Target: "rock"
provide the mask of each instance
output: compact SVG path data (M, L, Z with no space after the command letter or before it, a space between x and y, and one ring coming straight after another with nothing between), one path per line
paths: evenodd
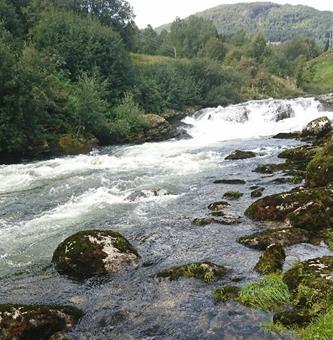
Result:
M208 206L208 209L214 211L219 211L224 209L225 208L231 206L229 205L231 204L226 201L218 201L213 203Z
M199 262L197 263L192 263L174 267L167 269L163 270L157 274L157 278L168 278L171 280L175 280L181 278L181 277L186 278L194 278L199 279L205 282L212 282L217 281L225 277L230 270L223 266L215 264L211 262Z
M64 240L56 249L53 256L52 261L57 271L62 274L65 274L72 278L79 279L83 279L98 275L117 272L130 265L138 263L139 256L134 247L120 234L113 231L90 230L77 233Z
M255 189L251 192L251 197L254 198L258 198L262 196L265 189L265 188L260 187Z
M288 119L294 117L295 115L295 114L290 104L284 105L286 106L280 105L277 109L277 114L275 118L275 121L278 122L282 120Z
M326 110L327 109L332 110L333 108L333 93L328 93L330 94L326 94L318 96L316 99L319 100Z
M299 132L291 132L287 133L280 133L272 137L275 139L296 139L300 137L301 133Z
M301 137L305 139L311 139L315 138L316 139L321 138L328 134L331 130L332 129L332 125L330 120L328 117L324 116L316 119L307 124L307 125L303 130L301 134Z
M242 237L238 239L238 242L250 248L260 250L265 250L269 247L274 244L278 244L285 247L291 246L297 244L310 242L310 235L308 231L302 229L296 228L282 228L280 229L268 230L261 232L255 233L251 235Z
M214 184L226 184L237 185L241 185L246 184L246 181L241 179L219 179L221 180L216 180L215 179Z
M229 191L224 194L223 198L231 200L237 200L241 198L244 194L237 191Z
M225 158L227 160L241 160L251 158L253 158L257 156L254 152L250 151L235 150L235 151L230 154L230 155Z
M298 164L290 163L281 163L277 164L265 164L257 166L257 168L253 171L255 172L263 174L272 174L276 172L289 170L291 169L298 168L300 167L296 165ZM305 166L301 167L304 168L304 167Z
M265 275L282 271L286 256L285 252L281 244L273 244L268 246L260 258L258 263L256 264L255 269L259 274Z
M76 308L68 306L24 305L2 304L0 307L0 339L31 339L46 340L51 338L52 336L56 336L58 332L68 331L72 329L83 315L81 311Z
M173 138L177 135L177 129L167 121L167 120L160 116L155 114L145 114L144 119L146 126L138 131L133 133L129 136L129 141L132 143L157 142Z
M333 182L333 138L327 141L324 147L319 150L316 154L314 158L311 160L307 166L306 173L306 187L316 187L325 186Z
M192 139L193 137L183 128L177 128L177 129L176 133L174 137L178 140L183 140Z
M199 218L194 219L192 223L195 225L202 226L213 224L232 225L237 224L241 222L240 216L232 212L226 211L216 211L212 213L214 217L220 217L218 218L213 218L209 217Z
M246 210L245 215L255 221L278 221L283 222L294 227L311 230L317 230L329 227L333 222L333 194L332 190L324 188L308 189L295 189L289 192L267 196L255 202Z
M312 160L318 151L318 147L306 146L300 146L302 147L298 147L284 150L278 155L278 159L279 158L287 159L294 162L299 162L299 161L308 163Z
M61 136L60 137L58 141L58 147L60 154L69 155L75 155L83 153L86 153L92 150L92 148L97 146L98 142L95 138L91 136L89 137L77 136L73 134L65 134Z
M172 193L165 189L156 189L154 190L147 190L135 191L127 196L126 199L132 202L138 201L138 200L147 198L152 197L161 197L165 196L172 195Z
M219 302L236 301L237 301L238 298L241 290L239 287L232 285L226 285L215 290L214 294L213 292L213 297L215 301Z

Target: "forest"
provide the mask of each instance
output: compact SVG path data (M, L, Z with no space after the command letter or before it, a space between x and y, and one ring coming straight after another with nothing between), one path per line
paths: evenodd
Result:
M267 42L263 33L259 32L249 36L242 30L226 36L220 35L212 21L193 16L185 20L176 19L168 31L157 32L150 26L140 31L136 25L134 13L129 3L123 0L0 0L0 155L38 155L46 149L54 153L59 144L80 144L82 140L93 139L101 145L106 145L129 142L128 135L145 127L144 113L163 114L170 111L177 112L189 109L229 104L251 99L294 96L303 92L302 87L306 80L303 76L303 70L307 62L323 53L329 46L321 47L315 40L308 38L295 38L279 45L272 45Z

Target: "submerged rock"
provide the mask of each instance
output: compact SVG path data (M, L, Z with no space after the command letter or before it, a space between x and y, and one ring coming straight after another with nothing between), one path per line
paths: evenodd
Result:
M308 231L302 229L296 228L284 228L280 229L268 230L261 232L255 233L251 235L242 237L238 239L238 242L250 248L260 250L264 250L274 244L278 244L282 246L290 246L301 243L306 243L310 242L310 235Z
M236 301L237 301L238 298L240 294L241 289L239 287L232 285L226 285L215 290L214 294L213 292L213 297L215 301L219 302Z
M235 150L235 151L230 154L230 155L225 158L227 160L241 160L251 158L253 158L257 156L255 152L249 151Z
M134 247L119 233L113 231L92 230L80 232L69 237L60 244L55 251L52 260L58 273L64 274L77 279L83 279L98 275L117 272L128 266L137 263L139 256Z
M290 132L288 133L279 133L276 135L272 137L275 139L295 139L299 138L301 133L299 132Z
M167 269L163 270L157 274L157 278L167 278L171 280L175 280L181 278L181 277L186 278L194 278L199 279L205 282L212 282L217 281L225 277L230 270L223 266L215 264L211 262L199 262L197 263L192 263L174 267Z
M0 339L17 339L46 340L51 338L56 338L57 333L71 330L83 315L81 311L76 308L68 306L46 305L22 305L6 304L4 305L0 305Z
M263 275L271 274L272 273L281 272L286 258L286 255L282 245L278 244L273 244L267 247L267 248L261 256L258 262L255 267L255 270L259 273Z
M238 191L229 191L224 194L223 198L230 200L237 200L241 198L244 194Z
M237 185L241 185L246 184L246 181L241 179L219 179L221 180L216 180L215 179L214 184L226 184Z
M228 225L232 225L240 223L241 219L239 215L230 211L215 211L211 214L215 217L208 217L198 218L194 219L192 223L199 226L205 226L207 225L216 223L217 224Z
M301 134L301 137L306 139L313 138L317 139L323 137L331 131L332 127L331 121L328 117L324 116L316 119L307 124L307 125L303 130Z
M254 198L258 198L262 196L265 189L265 188L260 187L255 189L251 192L251 197Z
M311 230L316 230L329 227L333 222L333 194L332 190L325 188L305 189L299 188L285 193L277 194L265 197L253 203L245 212L246 216L256 221L280 221L295 227Z
M215 202L209 205L208 208L209 210L216 211L223 210L225 208L230 206L230 202L229 204L227 201L217 201L219 202Z

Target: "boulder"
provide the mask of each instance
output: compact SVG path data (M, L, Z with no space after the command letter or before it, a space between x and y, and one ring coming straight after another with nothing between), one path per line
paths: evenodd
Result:
M330 120L328 117L324 116L316 119L307 124L307 125L303 130L300 136L304 139L316 139L321 138L328 134L331 130L332 129L332 125Z
M318 147L306 146L300 146L302 147L298 147L284 150L278 156L278 158L286 159L290 161L297 162L310 162L315 156L319 149Z
M53 255L52 261L57 271L62 274L65 274L74 279L83 279L98 275L117 272L130 265L134 265L138 262L139 256L134 247L120 234L113 231L89 230L76 233L65 240L58 246Z
M251 192L251 197L254 198L258 198L262 196L265 189L265 188L260 187L255 189Z
M230 270L223 266L215 264L211 262L198 262L196 263L192 263L174 267L167 269L163 270L157 274L157 278L167 278L171 280L175 280L181 278L181 277L186 278L194 278L199 279L205 282L212 282L217 281L225 277Z
M58 332L65 332L71 330L77 323L82 316L82 312L76 308L68 306L46 305L26 305L2 304L0 307L0 339L30 339L47 340L56 336Z
M326 94L318 96L316 99L319 100L324 107L325 108L331 110L333 109L333 93L328 93L330 94Z
M291 132L287 133L279 133L273 136L274 139L295 139L299 138L301 133L299 132Z
M295 112L293 110L291 105L289 104L285 105L280 105L277 109L277 113L275 117L275 121L278 122L282 120L288 119L291 118L295 116Z
M230 155L225 158L227 160L241 160L251 158L253 158L257 156L254 152L250 151L235 150L235 151L230 154Z
M238 239L238 242L250 248L260 250L265 250L269 247L274 244L278 244L282 246L290 246L301 243L306 243L310 242L310 236L309 232L303 229L295 228L279 228L281 229L266 230L262 232L255 233L251 235L242 237Z
M213 203L208 206L208 209L214 211L219 211L224 209L225 208L231 206L229 205L231 204L226 201L218 201Z
M87 137L79 136L72 134L65 134L61 136L60 135L58 142L58 149L60 153L60 154L67 155L75 155L79 154L86 153L92 150L92 148L97 146L98 145L98 141L93 136Z
M271 244L273 245L269 245L261 256L258 262L255 267L255 270L259 273L263 275L271 274L272 273L281 272L286 258L286 255L282 245L278 244Z
M255 202L245 211L245 215L255 221L279 221L291 226L312 231L327 228L333 223L333 192L328 188L321 188L309 189L299 188L285 193L277 194L265 197Z
M133 143L156 142L170 139L176 137L177 133L177 129L167 121L167 120L160 116L155 114L144 114L145 127L134 133L129 136L129 142Z

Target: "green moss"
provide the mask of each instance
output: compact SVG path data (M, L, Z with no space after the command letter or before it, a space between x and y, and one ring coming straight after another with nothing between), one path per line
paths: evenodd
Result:
M216 281L223 278L227 274L229 270L223 266L219 265L209 262L204 262L200 263L192 263L174 267L167 269L163 270L157 274L157 277L162 278L169 278L170 280L174 280L178 279L182 277L187 278L196 278L208 283L211 282Z
M239 192L240 191L229 191L224 194L223 198L231 200L237 200L241 198L244 194Z
M288 287L282 280L281 276L276 274L272 274L265 277L261 280L257 282L252 283L242 288L239 299L239 302L246 306L253 308L260 309L267 311L276 311L287 305L291 302L291 297L289 292Z
M282 152L277 157L287 159L291 161L301 161L308 162L313 159L313 158L319 149L316 147L303 146L295 148L287 149Z
M237 185L241 185L246 184L246 181L241 179L219 179L221 180L216 180L215 179L214 184L226 184Z
M289 222L294 227L304 228L310 230L316 230L326 228L332 224L333 220L333 197L330 189L322 188L318 188L314 189L296 189L289 192L268 196L253 203L245 212L246 216L256 221L274 221Z
M76 136L72 134L65 134L59 138L58 144L59 146L60 152L64 154L70 154L68 155L75 154L73 155L88 152L90 148L89 145L88 145Z
M264 250L271 245L275 244L279 244L283 246L290 246L296 244L302 243L306 243L310 242L311 237L308 231L302 229L296 228L279 228L281 229L265 230L265 231L252 234L253 235L244 236L238 239L238 242L250 248L260 250Z
M256 264L255 269L258 273L265 275L282 271L286 256L285 252L282 246L280 245L273 244L266 249L260 258L258 263Z
M219 288L213 293L213 297L215 301L219 302L236 301L237 301L240 293L240 288L236 286L232 285L228 285Z

